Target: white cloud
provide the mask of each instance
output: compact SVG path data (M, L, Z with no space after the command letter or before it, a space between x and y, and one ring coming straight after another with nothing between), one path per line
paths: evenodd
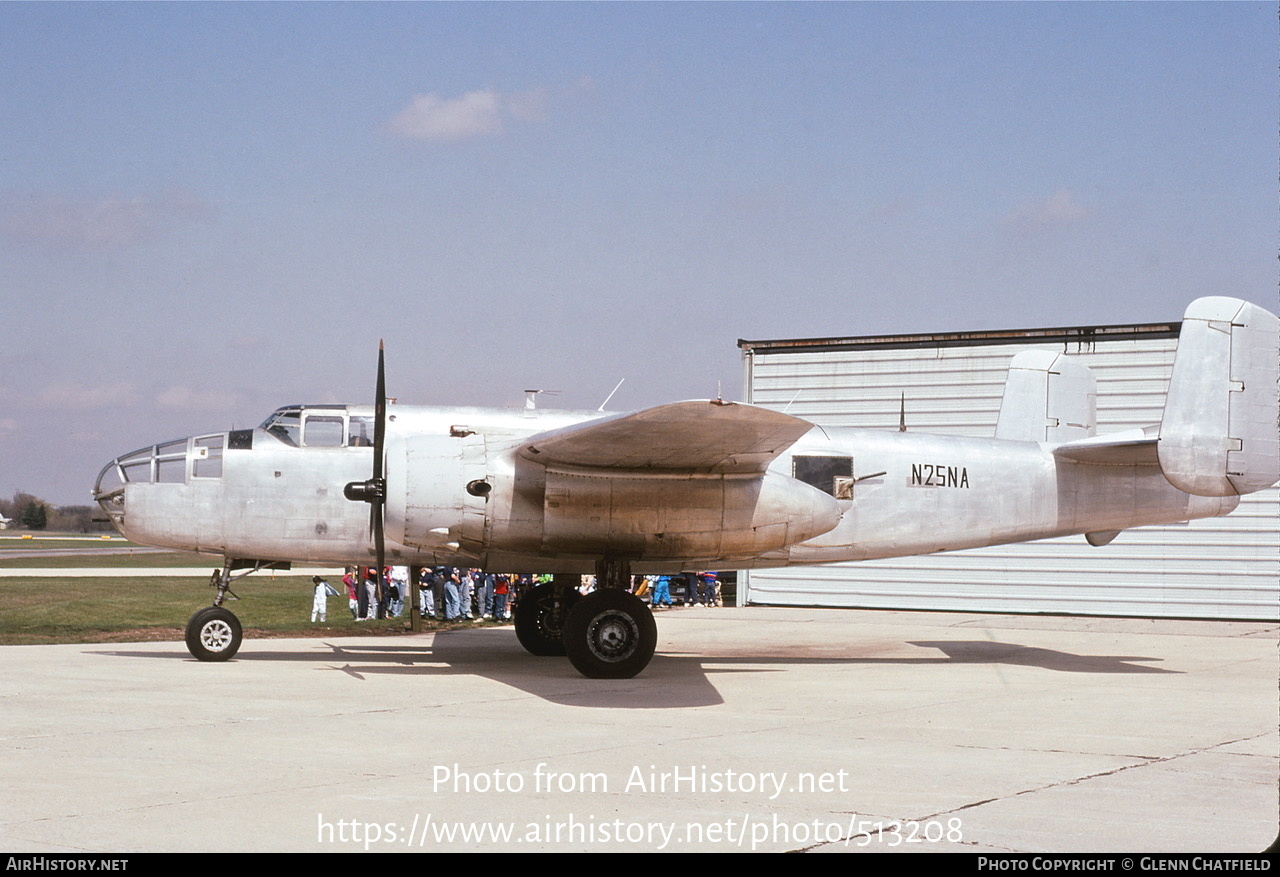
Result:
M78 249L111 251L146 240L159 233L174 219L205 215L208 207L188 193L169 192L158 195L142 195L127 197L110 196L93 199L76 199L56 195L0 193L0 234L11 240L35 242Z
M411 139L431 141L454 141L499 134L503 131L503 99L495 90L471 91L457 98L445 99L433 93L414 96L411 103L390 120L390 129L395 133Z
M538 123L546 120L549 95L545 89L534 89L522 92L502 93L493 88L468 92L456 98L443 98L434 92L415 96L408 105L390 120L388 127L393 133L409 139L427 141L458 141L503 134L507 121Z
M1063 226L1075 224L1089 217L1090 211L1078 201L1073 192L1065 187L1047 198L1022 205L1008 217L1009 223L1025 230L1034 230L1057 226Z

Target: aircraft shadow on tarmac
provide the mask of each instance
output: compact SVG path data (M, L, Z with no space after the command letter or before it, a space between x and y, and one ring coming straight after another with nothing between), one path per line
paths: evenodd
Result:
M361 680L374 676L401 675L407 676L472 675L491 679L548 701L569 706L641 709L664 709L713 706L724 702L711 680L713 674L749 672L781 672L790 666L902 665L923 667L962 664L985 664L1036 667L1057 672L1146 674L1179 672L1137 663L1161 660L1142 656L1086 655L995 641L916 641L908 645L939 650L945 656L897 657L866 655L832 655L830 645L821 650L798 648L788 655L708 655L689 653L658 653L642 676L625 680L595 680L582 678L564 658L529 656L505 630L437 632L429 645L405 641L345 643L341 640L317 640L331 651L271 651L270 640L250 640L233 661L308 663ZM184 650L157 652L105 650L94 653L116 656L193 660Z
M910 645L938 649L947 655L945 663L973 663L1030 666L1062 672L1147 674L1152 673L1176 673L1181 672L1135 663L1157 661L1163 659L1137 656L1101 655L1084 655L1037 647L990 641L911 641ZM936 663L940 658L924 663Z

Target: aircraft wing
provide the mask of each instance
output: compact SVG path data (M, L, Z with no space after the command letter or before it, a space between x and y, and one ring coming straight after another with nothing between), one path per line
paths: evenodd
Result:
M1147 429L1135 429L1064 443L1052 448L1052 453L1058 458L1080 463L1099 465L1159 465L1157 454L1158 426Z
M775 411L744 404L718 401L681 401L533 435L520 448L521 455L543 465L636 471L742 473L763 472L769 463L813 427L808 421Z

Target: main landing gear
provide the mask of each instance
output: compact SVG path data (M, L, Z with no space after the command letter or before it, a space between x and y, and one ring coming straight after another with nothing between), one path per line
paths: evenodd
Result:
M597 563L597 590L579 598L576 589L556 578L551 584L539 586L528 593L517 606L515 621L517 637L526 650L535 655L566 655L577 670L588 678L624 679L634 677L648 665L656 648L656 625L649 607L629 592L630 566L626 561L605 560Z
M562 637L565 621L570 610L582 598L577 588L567 583L568 579L577 577L553 576L553 582L539 585L528 591L517 604L514 613L514 623L518 640L529 653L536 656L561 656L566 655Z

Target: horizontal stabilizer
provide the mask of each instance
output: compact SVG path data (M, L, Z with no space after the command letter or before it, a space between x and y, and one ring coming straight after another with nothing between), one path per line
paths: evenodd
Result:
M687 401L663 405L628 414L617 415L535 435L525 442L520 451L523 457L544 465L636 471L742 473L763 472L769 463L814 427L810 422L775 411L739 403L716 401Z
M1146 465L1155 466L1159 464L1158 457L1156 427L1144 429L1134 429L1063 444L1052 449L1054 456L1060 459L1081 463L1097 465L1140 466Z
M1280 322L1275 315L1249 302L1223 297L1209 297L1193 301L1184 315L1160 433L1158 452L1161 469L1169 482L1185 492L1206 497L1250 493L1270 486L1280 479L1280 432L1276 426L1280 415Z
M997 439L1042 442L1068 442L1092 436L1095 431L1096 383L1092 372L1079 361L1053 351L1027 350L1015 355L1010 364L995 433Z

